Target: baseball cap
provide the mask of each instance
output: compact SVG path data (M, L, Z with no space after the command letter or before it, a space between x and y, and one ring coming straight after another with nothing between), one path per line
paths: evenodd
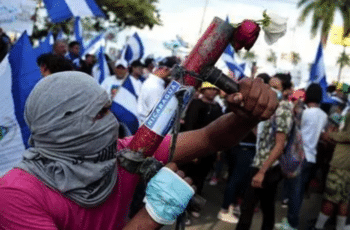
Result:
M125 61L127 60L121 59L120 59L116 62L115 67L122 66L125 68L129 67L128 66L127 62Z
M219 88L212 84L208 82L203 82L200 88L200 92L201 91L204 89L212 89L221 90Z

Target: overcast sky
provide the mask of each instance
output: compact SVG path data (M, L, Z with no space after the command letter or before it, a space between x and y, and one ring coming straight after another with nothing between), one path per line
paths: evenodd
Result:
M262 14L264 10L271 11L284 17L288 18L288 27L286 35L276 43L270 46L265 43L262 31L257 42L252 49L259 57L258 63L263 71L266 66L264 63L268 54L269 49L273 49L280 57L280 53L289 53L293 51L300 54L305 68L307 68L308 64L314 61L316 54L316 50L320 40L319 34L312 40L310 35L311 19L310 17L304 25L298 25L297 19L302 9L297 9L297 4L298 0L208 0L202 29L200 34L200 29L206 3L206 0L160 0L157 5L160 12L162 22L162 26L156 26L151 30L147 29L139 30L134 29L126 30L119 36L120 45L125 42L124 35L131 35L135 30L139 33L144 42L146 54L155 54L155 56L163 56L170 55L170 51L165 50L163 46L163 42L173 40L177 34L181 36L187 41L194 45L200 36L216 16L224 19L228 16L231 23L238 23L245 19L253 19L257 20L262 19ZM336 59L342 50L341 46L331 44L329 41L327 47L324 51L325 55L326 68L329 82L333 81L336 77L338 69L336 65ZM342 25L342 21L340 15L336 14L335 24ZM279 63L281 68L291 68L283 63ZM344 78L347 71L343 71Z

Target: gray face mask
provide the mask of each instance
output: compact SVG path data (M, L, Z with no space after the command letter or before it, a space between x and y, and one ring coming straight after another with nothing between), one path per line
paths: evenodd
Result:
M42 79L35 87L26 101L25 114L26 121L31 131L30 143L33 147L28 149L24 154L24 160L20 163L19 167L35 175L49 186L55 188L74 201L83 206L90 207L100 204L108 197L116 182L116 142L118 134L118 123L113 114L109 112L97 119L96 117L104 107L110 103L108 95L90 76L80 72L69 72L57 73Z

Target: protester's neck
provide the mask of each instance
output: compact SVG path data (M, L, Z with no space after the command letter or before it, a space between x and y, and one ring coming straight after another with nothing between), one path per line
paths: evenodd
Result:
M123 76L115 75L118 80L121 80L125 78L125 76Z
M210 100L204 97L202 97L201 100L206 103L213 104L214 102L214 100Z
M316 108L320 107L320 104L318 103L313 102L309 102L308 104L307 102L307 106L310 108Z
M137 75L132 74L130 75L136 79L139 79L140 77L141 76Z

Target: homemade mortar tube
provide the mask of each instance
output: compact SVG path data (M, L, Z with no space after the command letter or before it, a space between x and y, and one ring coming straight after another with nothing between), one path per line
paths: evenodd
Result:
M212 22L197 43L184 62L182 66L185 70L200 74L205 67L212 66L215 64L222 54L232 38L234 29L230 24L219 18L215 17ZM170 109L173 114L167 114L164 110L160 110L156 107L163 105L158 103L154 109L153 112L157 113L156 115L151 114L145 123L139 128L131 142L129 144L127 148L133 151L142 152L145 157L152 156L155 151L164 138L164 134L168 126L173 124L173 122L169 124L158 122L163 119L162 116L169 120L169 116L174 119L177 104L168 101L169 105L173 105L175 107ZM185 74L184 79L184 85L198 87L201 82L199 81L189 74ZM156 130L153 121L148 119L156 118L158 125L163 124L162 128L157 126ZM167 87L174 87L174 90L180 87L179 83L171 85ZM159 115L158 111L162 111Z

